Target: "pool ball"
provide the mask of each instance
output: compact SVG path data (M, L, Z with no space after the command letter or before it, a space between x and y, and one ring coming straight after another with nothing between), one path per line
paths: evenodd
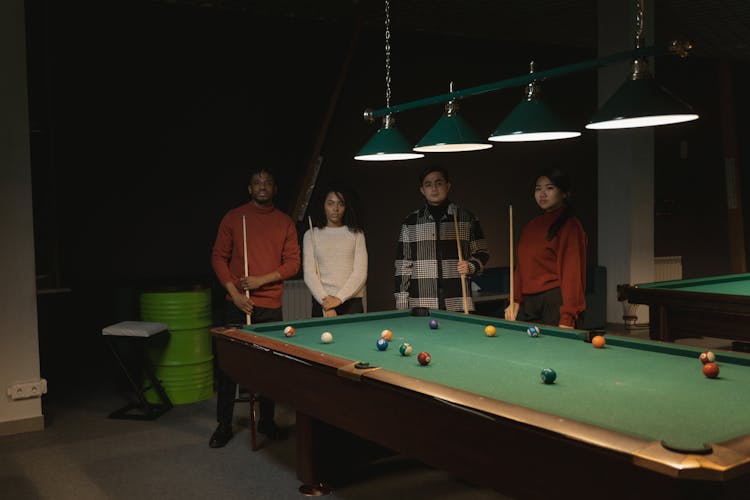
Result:
M434 319L430 319L428 324L430 329L438 329L439 325L438 321Z
M404 343L399 347L399 351L402 356L409 356L411 355L413 350L412 346L408 343Z
M553 384L556 379L556 373L553 369L549 368L544 368L540 374L541 381L545 384Z
M540 334L540 329L536 326L532 326L527 329L527 332L530 337L538 337Z
M431 357L429 353L427 352L420 352L417 357L419 364L424 366L429 364L431 361Z
M286 337L289 337L294 336L295 332L295 329L291 326L287 326L284 328L284 332L283 332Z
M705 364L704 363L702 370L704 375L708 378L716 378L719 374L719 367L716 363L710 362Z
M393 335L392 331L386 329L381 332L381 338L384 338L390 342L392 340L393 336Z
M594 336L591 340L592 345L596 348L602 348L605 346L606 342L605 338L600 335L596 335L598 336Z
M715 361L715 356L713 352L709 351L704 351L706 352L702 352L699 356L699 359L704 365L708 363L714 363Z
M484 328L484 332L486 336L490 337L494 337L496 334L496 328L492 325L488 325Z
M389 343L387 339L385 338L381 338L377 340L376 345L377 349L381 351L383 351L387 350Z
M323 332L321 336L321 342L327 344L332 342L333 340L333 335L329 332Z

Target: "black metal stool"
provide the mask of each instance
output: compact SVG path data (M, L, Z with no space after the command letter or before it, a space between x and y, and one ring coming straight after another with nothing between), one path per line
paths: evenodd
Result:
M107 339L107 343L127 378L134 392L136 400L130 402L121 408L109 414L109 418L118 419L147 420L154 420L173 407L172 403L155 374L153 367L145 351L146 345L151 339L166 338L168 334L168 325L161 323L134 321L125 321L105 327L102 331L102 335ZM135 371L130 369L118 347L118 341L127 344L136 351L139 364L151 384L147 387L140 386L140 375ZM152 387L162 402L158 404L150 403L144 396L144 392Z

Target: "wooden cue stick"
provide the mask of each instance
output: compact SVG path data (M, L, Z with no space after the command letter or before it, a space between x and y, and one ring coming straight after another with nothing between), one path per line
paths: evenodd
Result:
M246 278L248 275L248 267L247 248L246 225L246 216L242 214L243 238L243 245L244 267L244 272ZM248 313L246 313L246 325L251 325L251 315ZM246 298L249 300L250 296L250 292L246 288L245 293Z
M315 265L316 275L320 281L320 276L319 265L317 259L315 255L315 247L316 247L312 221L310 216L308 216L308 219L311 236L311 242L313 249L313 258Z
M466 285L466 276L461 272L461 276L462 296L463 300L464 314L468 314L467 288ZM457 216L457 210L454 214L454 224L456 241L459 261L463 260L461 247L459 237L458 225Z
M514 245L513 222L513 212L512 205L509 205L509 252L510 260L509 283L509 304L511 308L511 312L515 311L514 310Z

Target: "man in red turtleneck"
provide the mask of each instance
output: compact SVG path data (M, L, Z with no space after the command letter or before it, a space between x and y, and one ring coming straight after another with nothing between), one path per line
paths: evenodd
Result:
M226 290L225 323L245 323L247 314L251 314L252 324L276 321L282 321L282 305L283 281L295 275L298 271L300 263L300 252L295 225L290 217L275 208L272 202L277 190L273 175L264 168L252 174L249 189L251 201L229 211L221 220L212 254L212 266L217 277ZM209 443L212 448L224 447L233 435L232 422L236 384L219 369L217 395L217 416L218 426ZM274 424L274 401L261 396L258 430L272 439L284 438L285 432ZM243 232L247 239L247 276L245 268ZM243 215L246 227L243 231ZM249 297L244 293L249 290Z

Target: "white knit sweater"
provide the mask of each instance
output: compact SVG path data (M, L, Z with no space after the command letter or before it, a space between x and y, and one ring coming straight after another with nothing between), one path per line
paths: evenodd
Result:
M327 296L335 296L343 302L350 298L363 296L367 276L368 258L364 234L360 232L351 232L347 226L335 227L313 228L313 239L309 229L303 237L303 256L304 280L315 300L322 304L323 298ZM316 270L316 260L319 271L319 277Z

